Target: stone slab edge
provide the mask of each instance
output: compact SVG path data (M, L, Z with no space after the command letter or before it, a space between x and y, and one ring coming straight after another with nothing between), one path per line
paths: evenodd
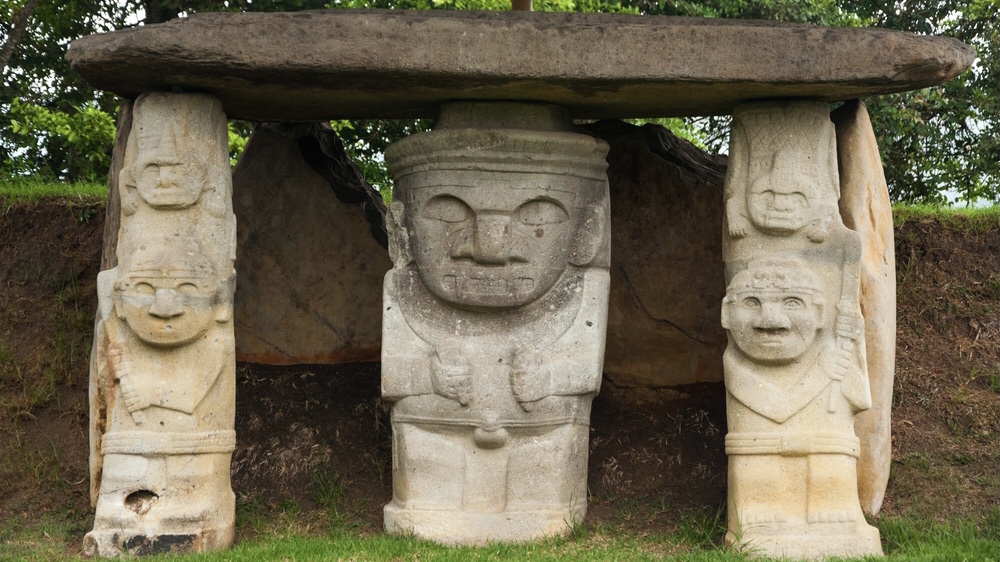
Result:
M813 98L834 101L940 85L966 69L976 56L972 48L957 40L870 28L838 28L756 21L597 14L521 12L330 10L287 13L205 13L161 24L84 37L72 43L66 57L73 68L93 86L130 98L150 90L201 91L220 97L229 117L265 121L291 121L339 118L401 118L434 117L440 102L454 99L544 101L568 107L576 118L616 118L729 113L734 104L756 99Z

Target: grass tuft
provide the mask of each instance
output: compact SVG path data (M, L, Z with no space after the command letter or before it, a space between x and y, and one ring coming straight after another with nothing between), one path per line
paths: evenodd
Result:
M996 205L985 207L954 207L912 204L894 204L892 208L894 224L897 228L907 222L918 222L932 220L936 221L956 232L982 233L1000 226L1000 206Z

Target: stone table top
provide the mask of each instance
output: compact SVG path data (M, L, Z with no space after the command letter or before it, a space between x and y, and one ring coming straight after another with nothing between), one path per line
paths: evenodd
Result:
M288 121L345 118L410 118L435 116L441 102L452 100L515 100L549 102L566 106L576 118L618 118L725 114L742 101L806 97L834 101L940 85L965 70L975 58L974 50L958 40L871 28L839 28L755 21L573 13L359 10L330 10L287 13L204 13L162 24L85 37L73 42L66 56L73 69L94 86L130 98L152 90L208 92L220 98L229 117L261 121Z

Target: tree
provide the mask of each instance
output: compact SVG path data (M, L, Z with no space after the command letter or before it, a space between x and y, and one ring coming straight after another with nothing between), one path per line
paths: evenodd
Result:
M972 70L941 87L866 100L880 145L893 200L943 202L949 189L962 200L997 199L1000 188L1000 39L995 21L1000 20L1000 7L995 0L774 0L535 0L535 11L623 12L637 14L759 19L841 26L873 25L917 33L951 35L974 46L980 55ZM20 47L14 50L0 92L0 168L6 174L41 173L64 179L76 179L94 168L80 165L82 146L74 146L65 134L39 126L44 123L71 123L75 114L96 110L113 115L117 102L113 96L93 90L70 71L62 58L69 41L83 35L139 24L165 21L186 13L209 11L289 11L318 8L473 9L508 9L510 0L69 0L21 0L18 6L0 8L7 22L37 1L31 24L25 24ZM389 142L429 127L427 121L343 121L334 124L351 152L376 185L388 185L380 155ZM726 149L728 118L708 117L664 123L715 152ZM64 117L44 121L35 106ZM5 27L11 44L14 26ZM90 132L104 130L95 124Z

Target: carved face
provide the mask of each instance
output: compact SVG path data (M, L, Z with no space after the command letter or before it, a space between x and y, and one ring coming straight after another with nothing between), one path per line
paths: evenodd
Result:
M201 196L207 179L205 170L199 166L181 162L167 151L155 151L142 156L136 164L134 170L136 184L139 194L146 203L155 208L186 208L196 203Z
M723 326L728 330L736 346L751 359L764 364L786 364L801 358L812 345L823 322L822 298L818 296L819 286L815 278L804 270L771 265L766 265L760 269L752 268L735 276L723 304Z
M469 308L511 308L531 303L550 290L567 266L571 241L580 220L580 211L574 207L573 194L547 188L547 174L518 174L516 186L500 188L495 185L423 187L415 189L406 210L414 259L421 278L432 293L448 302Z
M810 196L813 189L808 178L792 170L788 170L786 175L780 175L777 169L770 174L759 177L752 183L748 192L748 209L751 220L762 230L777 233L795 232L807 224L815 217Z
M167 252L154 252L150 255L140 250L126 272L115 285L116 305L119 315L142 341L158 347L172 347L187 344L204 334L218 314L218 283L214 280L212 268L204 256L179 254L172 256ZM181 257L181 263L175 264L168 263L171 257Z

